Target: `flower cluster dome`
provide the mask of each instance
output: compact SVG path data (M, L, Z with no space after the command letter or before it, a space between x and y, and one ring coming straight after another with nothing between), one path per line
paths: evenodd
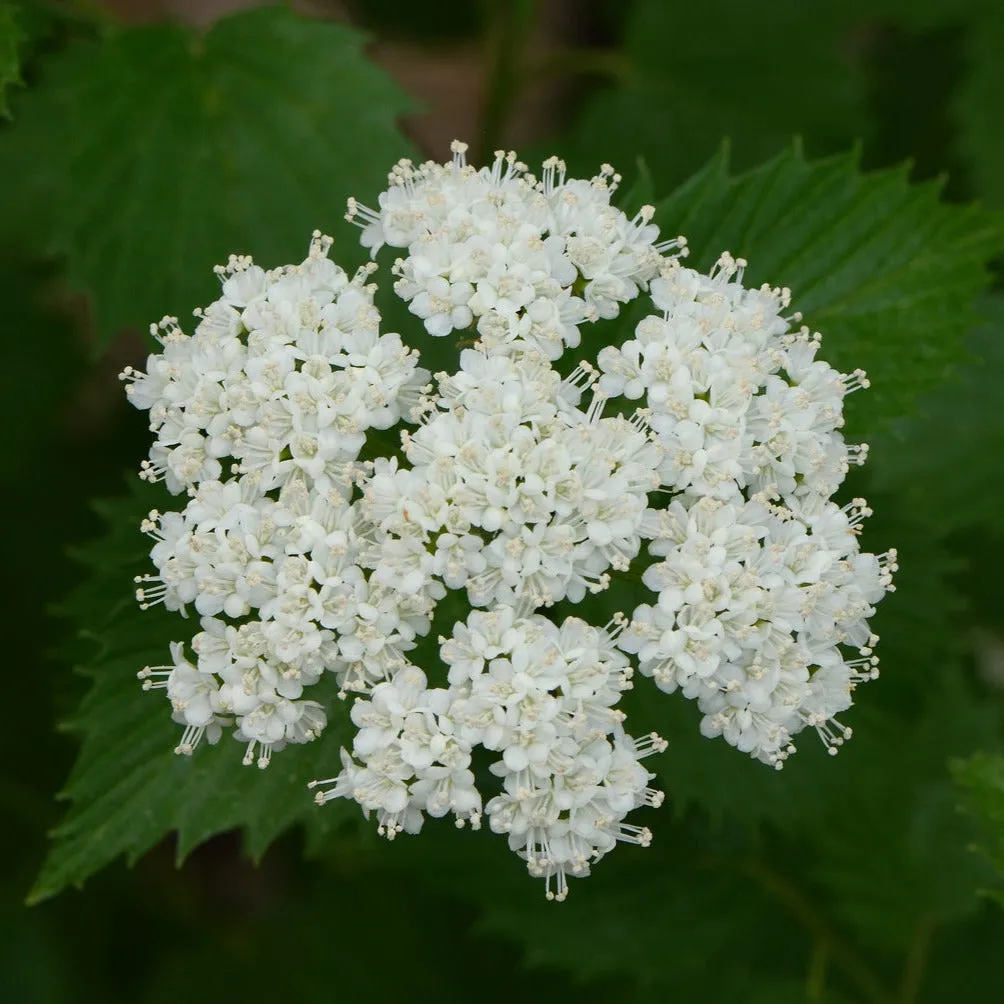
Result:
M245 746L244 761L264 767L284 745L317 739L331 714L347 715L357 731L336 775L314 783L317 802L352 798L388 838L418 831L428 816L502 833L555 900L619 841L647 846L652 834L626 817L663 800L642 760L667 746L659 735L631 736L620 703L637 670L660 690L698 701L702 730L777 768L794 751L794 735L812 727L833 753L851 732L839 719L858 684L878 674L868 619L890 584L896 556L861 553L857 540L867 504L832 502L850 465L863 462L868 450L842 440L843 398L868 383L862 371L846 377L816 358L819 342L789 310L788 290L743 287L744 262L724 254L707 275L684 266L685 240L660 241L651 206L629 218L610 202L620 178L607 165L591 180L568 179L563 163L549 159L538 181L511 153L476 171L456 142L452 162L396 165L374 211L350 199L348 217L361 225L366 248L398 247L395 290L434 337L458 333L455 368L432 375L398 334L381 332L369 265L350 278L327 257L332 241L316 232L304 263L268 271L237 255L218 270L223 291L188 336L172 317L151 328L160 345L143 370L125 370L129 400L149 413L154 444L140 474L188 501L144 520L156 572L137 577L139 603L198 613L200 630L187 643L174 643L169 664L139 671L145 687L164 689L183 732L176 751L186 755L230 729ZM580 326L618 317L621 305L650 295L654 311L592 360L564 366L562 352L580 345ZM652 599L626 614L616 608L617 582L625 575L641 578ZM610 596L609 618L601 628L570 611L589 593ZM311 689L330 673L349 708L326 708Z
M454 141L452 162L447 164L399 162L389 176L390 185L374 211L350 198L347 218L363 227L362 243L375 253L385 244L408 252L394 263L395 289L434 336L474 327L488 351L507 352L526 347L537 348L552 360L580 342L579 324L616 316L622 304L634 299L660 271L665 253L686 246L683 237L659 243L651 206L644 207L631 219L609 202L621 179L608 164L591 180L567 179L565 165L554 156L544 163L539 181L511 152L496 151L493 167L477 170L466 163L467 144Z

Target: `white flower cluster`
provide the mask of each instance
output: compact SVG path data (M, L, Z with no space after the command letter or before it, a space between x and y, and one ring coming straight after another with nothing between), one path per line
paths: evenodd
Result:
M466 588L471 605L521 604L533 608L567 599L577 603L588 591L601 591L609 582L608 568L624 570L639 551L648 493L658 486L657 470L663 454L638 421L601 417L603 398L598 396L584 413L572 404L580 397L577 374L565 382L538 353L494 357L471 349L462 352L457 374L438 374L440 411L428 418L414 434L404 433L404 454L412 466L402 469L393 461L378 464L365 489L371 518L401 541L402 562L386 572L397 581L421 582L424 568L451 589ZM405 565L403 555L414 555L414 563Z
M213 743L232 720L238 737L248 745L244 762L266 766L274 748L315 738L327 723L323 707L300 697L326 670L379 677L401 661L396 644L409 644L417 628L427 630L432 599L418 595L404 599L366 577L359 554L373 545L359 537L371 531L349 499L367 429L391 427L414 409L430 376L396 334L381 334L365 268L352 280L326 257L331 241L316 234L304 263L268 272L237 256L221 269L222 297L203 313L193 335L185 335L172 317L151 328L163 350L149 357L146 374L126 369L127 394L134 405L149 410L156 440L141 473L147 480L164 480L172 493L187 490L191 499L181 512L152 512L142 527L155 541L151 556L158 573L138 577L137 597L144 606L161 602L170 610L194 605L204 629L193 638L194 664L174 645L172 665L141 670L146 687L165 687L177 721L187 727L177 751L190 754L204 735Z
M136 407L149 410L156 441L142 470L149 480L164 479L172 493L222 477L221 458L234 457L238 474L259 473L262 492L283 485L293 471L302 471L317 490L327 489L338 479L344 463L357 457L369 429L392 428L416 403L429 374L417 368L417 352L404 347L398 334L379 334L379 316L365 280L371 269L362 269L353 280L326 257L332 240L315 233L308 258L300 265L265 272L248 257L232 256L228 265L217 269L222 281L222 296L205 311L197 311L200 322L191 338L179 329L176 318L166 317L150 330L164 350L148 358L146 374L126 368L127 394Z
M317 802L353 798L388 837L419 831L427 815L502 833L555 900L619 841L648 845L650 832L625 821L632 810L662 802L640 760L666 747L659 735L631 738L618 700L632 685L632 657L660 688L698 700L704 731L780 767L798 730L813 726L833 752L850 731L834 717L849 706L854 685L877 674L867 619L889 585L895 557L860 554L856 535L867 508L861 499L841 508L829 498L866 449L845 446L840 432L844 394L867 383L862 372L846 378L815 358L819 339L790 330L787 291L742 287L742 263L725 255L708 276L683 267L684 239L659 243L651 206L630 219L609 203L619 179L608 166L590 181L568 179L559 160L547 161L540 182L508 153L480 171L468 166L459 142L450 164L397 164L374 212L350 199L348 216L363 225L363 245L404 247L395 288L432 335L465 332L455 371L430 375L396 334L381 334L367 266L352 279L326 258L331 240L316 233L306 262L268 272L237 256L219 270L224 290L188 337L171 317L152 328L161 345L143 372L125 371L131 402L149 411L155 442L142 474L190 497L182 510L148 516L156 574L139 577L138 600L201 615L190 658L176 642L170 665L142 669L143 686L164 688L184 732L176 751L188 754L232 725L249 762L264 767L283 744L311 741L326 727L326 709L303 694L326 673L333 673L357 731L337 776L318 782ZM648 288L659 312L638 323L634 339L560 372L554 365L584 322L610 317ZM597 628L553 608L604 590L639 563L656 600ZM433 654L420 646L446 596L463 611ZM400 425L396 446L377 450L367 433ZM610 397L642 400L642 408L604 415Z
M877 557L859 552L857 535L868 510L862 499L841 508L830 500L852 463L863 463L868 448L846 446L841 433L844 395L868 384L862 370L846 377L815 357L820 341L805 329L789 334L789 290L742 287L744 262L724 254L708 276L670 262L651 286L652 301L663 312L640 321L632 341L600 351L601 387L613 395L646 400L650 422L666 455L659 470L664 487L677 494L669 507L659 513L659 526L648 552L663 559L645 570L644 583L659 595L657 604L640 606L620 645L639 656L640 669L668 693L679 688L704 711L701 729L778 768L794 749L791 736L812 725L833 754L851 731L834 717L851 706L854 686L878 675L867 619L891 584L896 552ZM859 649L859 658L846 660L840 646Z
M453 142L453 162L443 165L431 161L417 166L404 159L392 171L376 212L350 198L347 218L363 227L362 243L375 253L384 245L407 249L407 257L395 261L396 290L433 335L442 336L474 326L487 350L495 352L534 347L553 360L580 342L579 323L617 316L621 304L634 299L660 271L666 251L685 246L683 238L657 243L658 228L651 224L654 207L646 206L631 219L609 203L621 179L608 164L591 180L567 179L564 163L554 157L544 163L540 181L511 153L496 151L493 167L477 170L466 164L466 143Z
M530 874L544 878L547 898L565 899L568 876L581 876L620 840L645 846L652 840L649 830L622 822L629 811L641 805L661 805L662 794L647 786L652 777L639 760L666 747L656 734L635 741L622 730L623 713L613 707L630 684L631 670L627 658L615 648L613 634L569 616L560 627L541 615L521 616L513 607L502 605L492 611L474 611L441 642L441 660L449 666L448 687L428 689L426 674L412 665L401 669L352 706L351 719L358 728L351 756L343 749L341 774L310 786L327 786L316 795L319 803L348 796L377 816L380 833L392 839L399 832L418 833L427 814L437 818L453 812L457 826L479 828L485 814L493 831L506 834L511 848L525 858ZM500 780L502 791L484 805L471 768L473 753L477 747L502 754L488 768Z

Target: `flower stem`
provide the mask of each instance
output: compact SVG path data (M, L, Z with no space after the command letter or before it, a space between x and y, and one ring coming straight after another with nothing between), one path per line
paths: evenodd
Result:
M806 998L809 1004L822 1004L825 1000L825 990L827 973L830 954L830 945L828 941L818 937L814 942L806 978Z
M550 50L534 62L533 71L535 77L597 77L607 81L622 83L631 76L632 68L630 61L619 51L595 47L563 47Z
M914 1004L918 998L926 965L927 957L935 925L934 919L926 914L918 919L902 973L898 997L900 1004Z
M535 11L534 0L497 0L492 5L492 23L487 43L490 66L488 75L480 141L479 160L490 160L492 152L504 142L505 131L511 111L522 89L524 44L530 29Z
M864 999L875 1004L892 1004L896 998L886 990L882 983L864 960L860 958L851 946L847 945L806 895L762 861L755 859L748 859L739 863L739 870L751 878L787 908L792 915L813 935L816 945L815 952L821 952L825 946L826 953L842 969L847 977L858 989ZM810 970L810 981L813 975Z

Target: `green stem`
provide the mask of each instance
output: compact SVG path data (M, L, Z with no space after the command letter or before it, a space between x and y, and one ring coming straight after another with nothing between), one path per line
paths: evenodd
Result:
M621 51L609 49L584 47L563 47L550 50L534 61L532 71L534 77L558 76L563 77L594 76L621 83L630 75L632 67L629 59Z
M830 953L830 945L828 941L817 938L813 946L809 967L806 979L806 997L809 1004L824 1004L826 979Z
M918 998L926 965L927 957L935 926L935 920L929 915L924 915L917 922L901 978L898 999L901 1004L914 1004Z
M496 0L492 5L492 27L489 34L488 43L490 67L488 77L478 159L483 162L503 143L505 131L512 108L520 94L525 74L523 63L525 39L530 29L534 13L534 0Z
M808 897L787 880L761 861L754 859L749 859L739 864L739 870L755 881L783 905L814 936L817 952L824 946L827 954L840 967L866 1000L875 1004L892 1004L896 1000L885 988L864 960L848 945L844 942Z

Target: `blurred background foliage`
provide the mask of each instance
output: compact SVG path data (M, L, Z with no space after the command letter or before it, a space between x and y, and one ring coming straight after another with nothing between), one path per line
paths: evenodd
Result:
M83 0L51 4L2 0L0 21L0 296L5 362L0 405L6 440L8 702L0 794L7 847L0 885L0 1000L18 1002L206 1002L231 991L284 1000L512 1000L974 1004L1004 1000L1004 880L1004 612L999 587L1004 550L1004 297L997 277L983 293L985 262L1000 266L1004 195L1004 5L997 0L723 0L711 6L666 0L354 1L234 14L228 0ZM652 849L620 848L555 908L497 838L438 827L387 846L345 806L316 813L294 780L313 771L309 756L283 753L265 775L243 773L226 747L185 764L170 757L168 717L136 688L132 669L172 634L172 623L130 607L130 577L143 563L143 540L132 526L150 500L124 476L147 450L143 417L126 409L114 373L144 357L144 324L211 298L211 265L241 248L270 264L297 258L315 225L333 233L344 265L362 258L342 214L346 194L371 201L397 156L442 156L455 134L482 152L516 144L526 160L555 151L588 176L604 160L625 172L625 199L656 202L664 226L687 233L699 259L726 246L751 258L752 278L789 282L838 366L866 365L876 386L851 402L850 427L871 440L872 460L846 494L866 494L875 510L865 543L901 549L898 589L878 614L884 671L853 713L855 740L833 761L809 742L779 775L697 735L695 710L676 700L649 706L640 687L630 712L672 739L658 771L668 802L652 819ZM73 810L53 800L69 779Z

